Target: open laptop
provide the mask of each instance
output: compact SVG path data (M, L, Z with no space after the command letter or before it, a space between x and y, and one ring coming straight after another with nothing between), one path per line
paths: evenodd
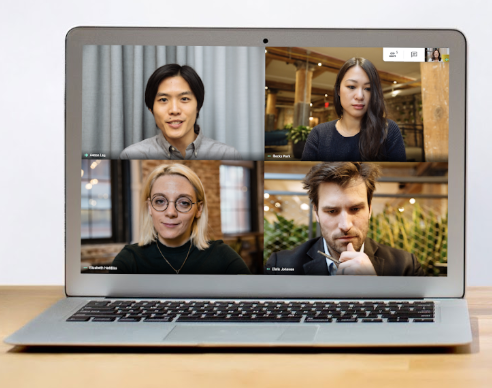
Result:
M66 37L66 150L65 195L66 223L66 297L4 341L18 345L197 346L439 346L471 343L471 332L465 295L466 39L456 30L217 29L189 28L105 28L84 27L72 29ZM286 135L292 127L312 127L335 120L333 80L347 58L366 57L377 67L389 119L398 125L405 143L405 161L378 163L381 172L371 206L373 222L366 233L374 240L407 251L419 271L392 274L374 266L378 276L326 276L308 269L276 266L295 249L315 239L326 255L331 251L324 245L315 210L301 183L319 160L302 161ZM220 239L241 242L253 237L249 257L241 256L250 275L185 272L177 274L121 273L116 257L125 245L140 241L139 201L146 177L160 164L172 163L168 158L192 168L205 184L209 203L209 220ZM198 121L204 136L237 151L225 160L202 153L205 142L195 143L178 155L171 144L161 142L156 110L149 111L144 103L145 83L158 67L172 63L191 66L202 79L207 91ZM398 242L380 228L386 220L390 229L414 221L413 230L426 230L410 244L401 229ZM252 192L250 207L230 208L221 204L240 195L227 191L232 181L239 192ZM154 144L165 145L167 158L155 157ZM129 153L128 147L155 137L155 143L130 149L138 154ZM324 275L335 275L329 261L321 261ZM368 253L371 248L366 244L357 250ZM189 204L166 204L183 208Z

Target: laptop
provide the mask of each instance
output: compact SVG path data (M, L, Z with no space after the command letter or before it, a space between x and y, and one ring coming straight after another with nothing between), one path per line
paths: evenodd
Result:
M472 338L465 293L466 38L457 30L130 28L77 27L68 32L66 41L65 202L66 297L4 340L8 344L38 346L386 346L450 346L470 343ZM317 187L313 176L334 166L348 166L359 174L348 184L324 181ZM364 134L371 125L376 100L387 112L379 115L386 140L373 152L371 137ZM333 146L333 136L341 136L341 142L357 139L359 146L351 149L357 156L332 156L344 147ZM209 243L194 231L207 212ZM369 169L376 189L362 184L362 169ZM361 203L346 210L344 201L363 192ZM335 205L327 202L333 190L342 194ZM206 260L199 256L212 248ZM353 132L355 122L364 129Z

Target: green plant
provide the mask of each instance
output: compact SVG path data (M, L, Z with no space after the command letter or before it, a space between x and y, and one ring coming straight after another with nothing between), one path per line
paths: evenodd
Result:
M413 253L417 258L427 276L436 276L440 274L440 269L436 267L436 263L447 263L447 239L448 223L447 214L443 217L439 217L431 210L425 213L419 205L415 204L411 213L411 217L407 218L399 211L390 207L386 207L383 212L372 216L369 225L368 237L369 237L382 244Z
M301 125L294 128L291 128L288 133L287 138L289 140L294 144L298 143L300 141L306 141L307 138L312 129L311 127Z
M296 225L293 220L289 220L277 214L276 215L277 220L271 223L270 224L266 218L264 220L264 262L270 257L272 253L282 250L290 250L309 240L309 230L308 225ZM313 222L313 230L316 230L316 222Z

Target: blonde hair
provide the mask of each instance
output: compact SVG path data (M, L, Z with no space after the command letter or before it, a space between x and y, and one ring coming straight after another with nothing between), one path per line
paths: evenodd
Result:
M197 207L200 201L203 205L202 213L200 217L193 220L192 228L190 237L191 243L201 250L208 248L208 210L206 197L204 188L202 183L198 176L188 167L178 163L169 165L160 165L151 172L148 177L141 195L141 201L140 214L141 222L140 237L138 245L141 246L147 245L157 240L158 236L157 231L155 230L152 218L149 213L147 200L150 196L154 183L159 177L169 175L178 175L187 179L194 188L197 198Z

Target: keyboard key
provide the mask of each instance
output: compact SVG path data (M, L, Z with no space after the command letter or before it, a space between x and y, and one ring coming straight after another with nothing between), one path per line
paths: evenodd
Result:
M77 313L78 316L83 316L97 318L119 318L121 315L105 313L98 313L94 314L82 313Z
M141 318L128 318L123 317L118 320L118 322L140 322L141 320Z
M409 322L408 318L398 318L394 317L396 318L389 318L388 317L387 322Z
M114 310L114 308L98 307L100 308L85 308L81 310L82 312L99 313L113 312Z
M90 320L90 317L82 316L73 316L69 318L68 317L67 321L72 322L85 322Z
M307 317L304 322L321 323L327 323L332 322L332 319L330 318L313 318Z
M161 317L159 318L147 318L142 321L145 322L170 322L173 320L167 317Z
M415 317L426 319L424 318L434 318L434 314L433 313L431 314L419 314Z
M345 323L354 323L358 322L358 319L356 318L345 318L341 317L343 318L337 318L336 322Z
M111 303L108 301L92 301L88 303L85 305L88 307L104 307Z
M107 317L96 317L92 319L92 322L111 322L115 321L116 318L112 317L113 318Z

